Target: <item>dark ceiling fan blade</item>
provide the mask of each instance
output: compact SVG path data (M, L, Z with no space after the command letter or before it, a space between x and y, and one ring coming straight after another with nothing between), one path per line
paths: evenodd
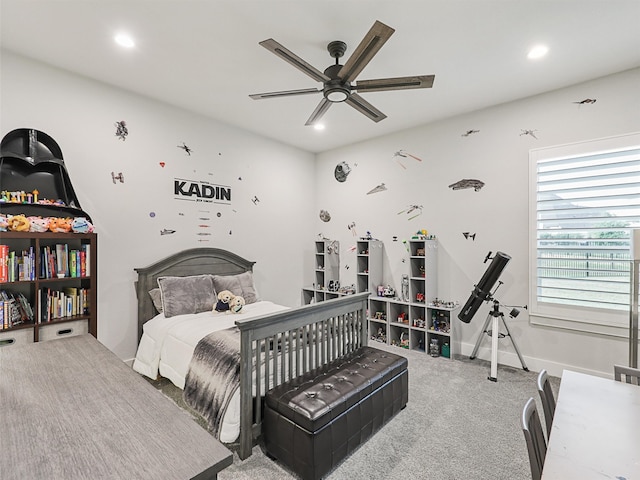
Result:
M294 96L318 93L323 91L321 89L313 88L303 89L283 91L273 92L254 94L250 94L249 97L255 100L272 98L279 97L290 96Z
M386 115L384 114L362 98L362 97L355 93L351 93L350 97L343 102L351 106L368 117L376 123L386 118Z
M323 98L317 106L305 124L308 126L312 125L318 121L326 112L333 103L325 98Z
M394 29L378 21L376 21L364 38L338 73L338 77L347 82L352 82L395 31Z
M422 76L414 76L391 78L358 81L355 86L351 86L352 90L357 90L359 93L377 91L398 90L407 89L426 88L430 88L433 86L435 75L426 75Z
M321 82L325 82L331 79L322 72L311 65L280 44L276 41L272 39L268 39L258 43L262 46L278 56L315 80Z

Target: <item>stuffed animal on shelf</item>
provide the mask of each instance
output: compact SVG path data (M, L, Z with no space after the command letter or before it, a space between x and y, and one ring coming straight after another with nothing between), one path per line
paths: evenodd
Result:
M224 312L230 310L230 305L235 296L232 292L227 290L222 290L224 291L219 292L217 296L218 300L216 306L215 304L214 310L218 312Z
M0 214L0 232L4 232L7 231L9 223L8 224L8 220L6 216L2 214Z
M94 228L92 224L84 217L77 217L73 219L71 224L71 228L74 233L89 233L93 232Z
M241 296L235 296L231 301L229 304L229 308L230 312L236 314L241 312L245 304L245 299Z
M20 214L18 215L8 216L8 230L13 231L28 232L30 227L30 223L25 215Z
M49 218L45 218L36 216L27 217L30 222L30 226L29 231L32 232L36 232L40 233L48 231L49 227Z
M61 218L51 217L49 224L49 231L56 233L66 233L71 230L71 226L72 220L69 218Z

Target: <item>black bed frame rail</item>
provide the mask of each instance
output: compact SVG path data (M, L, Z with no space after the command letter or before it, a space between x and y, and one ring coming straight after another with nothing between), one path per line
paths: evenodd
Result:
M367 321L367 301L369 293L365 292L287 310L255 319L235 321L241 333L240 390L240 437L239 456L242 461L251 455L254 440L261 434L262 416L262 398L268 390L367 345L368 340Z

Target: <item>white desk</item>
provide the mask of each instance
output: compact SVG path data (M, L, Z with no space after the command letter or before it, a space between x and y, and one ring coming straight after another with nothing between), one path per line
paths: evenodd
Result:
M640 479L640 387L597 377L564 370L562 377L542 478L546 480L581 480L596 479L633 480Z

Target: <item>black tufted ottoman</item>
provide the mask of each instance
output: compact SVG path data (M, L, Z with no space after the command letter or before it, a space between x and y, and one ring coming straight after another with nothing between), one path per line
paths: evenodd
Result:
M362 347L355 352L272 389L266 395L262 430L267 454L277 459L306 480L320 479L381 427L406 405L408 398L408 374L406 358L370 347Z

